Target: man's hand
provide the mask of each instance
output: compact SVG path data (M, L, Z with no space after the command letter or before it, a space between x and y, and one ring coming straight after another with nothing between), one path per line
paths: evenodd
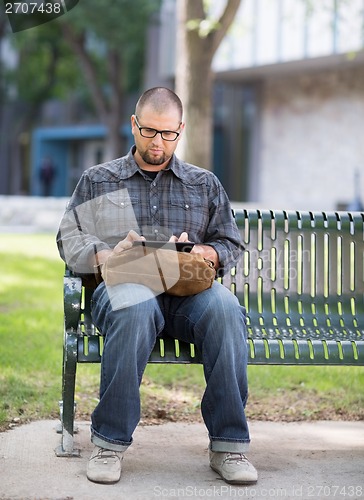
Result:
M191 253L198 253L202 255L204 259L211 261L216 269L219 267L219 260L218 255L214 248L212 246L201 244L197 244L192 247Z
M133 242L136 241L145 241L145 237L140 235L133 230L130 230L128 234L125 239L121 241L114 247L113 252L113 253L118 254L124 251L125 250L129 249L133 246Z
M125 239L117 243L113 250L102 250L96 254L95 253L94 259L93 266L101 269L103 265L109 257L113 254L118 254L132 247L134 241L138 241L145 240L145 238L137 233L132 229L128 234Z
M197 253L201 254L204 259L212 261L216 270L219 266L219 261L218 254L212 246L201 244L195 244L192 249L190 253ZM174 242L189 242L188 233L182 232L179 238L172 236L169 241Z
M189 242L188 235L188 233L183 231L178 239L176 235L175 237L174 235L170 237L169 241L172 242L176 243L177 242Z

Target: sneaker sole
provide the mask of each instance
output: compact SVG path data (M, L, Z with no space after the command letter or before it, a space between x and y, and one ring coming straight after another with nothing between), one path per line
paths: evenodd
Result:
M99 480L93 479L87 476L87 479L92 482L98 484L115 484L119 482L120 480L120 478L116 480L109 481L105 480Z
M211 469L218 473L219 475L226 483L236 485L253 485L257 483L258 479L252 480L229 480L223 477L222 475L217 468L214 467L210 464Z

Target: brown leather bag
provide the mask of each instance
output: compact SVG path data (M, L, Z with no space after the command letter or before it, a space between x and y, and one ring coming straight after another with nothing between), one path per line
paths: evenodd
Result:
M201 255L196 253L178 252L174 250L149 248L144 246L137 246L117 254L112 254L105 263L102 269L102 276L105 282L109 286L125 283L136 283L145 285L157 293L166 293L178 296L187 296L196 294L211 287L216 275L213 263L205 259Z

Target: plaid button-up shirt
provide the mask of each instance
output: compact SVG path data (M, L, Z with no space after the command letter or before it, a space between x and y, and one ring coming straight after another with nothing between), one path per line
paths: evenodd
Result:
M89 265L91 254L104 249L113 248L132 229L149 239L160 240L168 240L172 234L179 237L182 232L186 231L191 242L211 245L216 251L222 268L229 268L240 258L242 250L240 233L236 225L227 195L220 182L214 174L206 170L181 161L174 155L166 169L160 171L154 180L140 169L134 159L134 146L126 156L88 169L84 172L71 198L61 223L57 239L61 255L71 269L80 273L92 272Z

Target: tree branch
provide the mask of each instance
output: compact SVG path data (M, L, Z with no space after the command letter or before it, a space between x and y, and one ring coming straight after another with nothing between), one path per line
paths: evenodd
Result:
M110 107L115 111L115 117L118 121L121 114L121 109L122 99L121 90L122 86L120 80L121 76L122 64L121 60L120 55L116 49L111 48L108 52L107 57L108 66L107 64L109 78L108 81L111 91Z
M62 23L62 28L66 41L77 56L78 56L84 71L84 76L87 82L87 84L90 90L93 101L98 113L101 118L106 120L108 115L108 105L106 100L98 83L96 71L89 55L85 49L84 44L84 34L77 35L68 22Z
M242 0L227 0L226 6L218 22L220 28L212 33L212 42L211 46L214 54L218 48L231 24L234 19L237 12L240 6Z
M49 65L46 69L46 80L43 86L34 94L30 103L23 113L20 119L15 126L15 136L25 130L29 129L39 115L41 110L41 106L44 101L50 94L56 82L57 67L60 57L60 49L56 46L51 46L51 56Z

